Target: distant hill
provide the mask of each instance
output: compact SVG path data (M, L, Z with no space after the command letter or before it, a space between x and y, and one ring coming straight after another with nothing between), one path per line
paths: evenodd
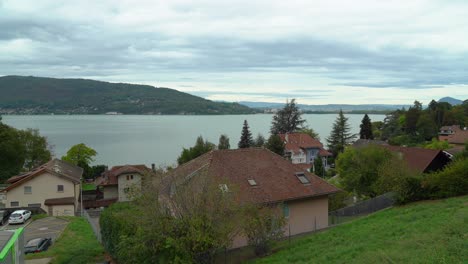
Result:
M411 105L397 105L375 104L363 104L359 105L341 104L312 105L298 104L299 108L304 111L329 112L335 112L341 109L346 112L355 111L392 111L403 108L403 107L407 108ZM285 103L279 103L257 102L241 101L238 103L252 108L265 109L278 109L283 107Z
M215 102L175 90L167 88L157 88L147 85L139 85L123 83L113 83L83 79L64 79L18 76L5 76L0 78L0 114L103 114L107 113L138 114L247 114L252 113L256 111L238 103Z
M439 98L438 102L446 102L452 105L459 105L463 103L463 101L461 100L450 97L444 97L440 99Z

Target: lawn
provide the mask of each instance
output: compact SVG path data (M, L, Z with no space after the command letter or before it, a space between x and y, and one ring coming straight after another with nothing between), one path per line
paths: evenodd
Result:
M96 190L96 185L93 183L83 183L82 186L83 191L94 190Z
M27 255L26 259L49 257L53 258L52 264L63 264L68 263L73 264L96 263L103 262L104 258L104 250L95 237L90 225L84 218L76 217L65 217L70 222L62 234L50 248L48 251L41 253Z
M442 200L419 202L382 211L369 216L330 229L293 240L289 247L287 242L282 242L282 249L268 257L257 259L254 263L408 263L465 263L468 259L468 196Z

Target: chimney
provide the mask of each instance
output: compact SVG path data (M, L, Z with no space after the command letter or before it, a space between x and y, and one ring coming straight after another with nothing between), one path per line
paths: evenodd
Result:
M155 166L154 162L153 164L152 162L151 167L152 171L155 172L156 171Z

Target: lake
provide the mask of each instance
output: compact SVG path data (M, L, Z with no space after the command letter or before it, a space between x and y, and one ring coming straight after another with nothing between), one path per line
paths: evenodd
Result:
M259 132L268 138L272 115L266 114L258 114L256 115L228 115L206 116L182 116L114 115L36 115L26 116L10 115L2 116L2 122L18 129L35 128L40 130L41 135L46 136L53 149L55 156L60 158L73 144L84 143L99 152L93 164L106 164L111 166L121 164L145 164L149 166L152 163L163 166L176 164L176 159L180 154L183 147L187 148L193 146L197 137L200 135L217 145L220 134L227 134L230 139L231 148L236 148L240 137L243 121L247 120L254 138ZM325 138L329 136L332 125L338 114L304 114L303 118L307 121L308 126L314 129L320 136L322 143L325 143ZM363 117L363 114L348 114L349 122L353 133L358 133L360 124ZM386 115L369 115L372 121L382 121Z

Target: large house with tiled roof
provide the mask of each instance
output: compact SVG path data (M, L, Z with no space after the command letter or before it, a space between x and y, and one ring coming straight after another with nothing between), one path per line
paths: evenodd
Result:
M460 126L454 125L450 126L442 126L439 132L439 141L446 141L451 144L458 145L463 145L468 142L468 130L464 129L463 130Z
M80 208L79 199L81 178L83 173L83 169L79 167L58 159L53 159L45 164L26 173L16 176L14 176L7 180L9 186L2 190L0 194L0 200L4 207L12 208L19 207L40 207L50 215L58 216L59 215L74 215Z
M280 138L281 138L285 145L285 156L290 159L292 163L297 164L313 164L314 160L319 156L321 157L325 167L327 164L327 157L332 156L331 153L324 149L323 144L318 140L305 133L287 133L285 134L279 134Z
M102 189L103 195L103 200L113 200L121 202L133 200L133 194L141 189L142 183L143 178L151 175L153 171L144 165L124 165L122 166L115 166L108 170L104 172L99 180L98 187Z
M163 188L162 195L169 199L177 190L178 184L183 184L186 180L203 174L215 180L226 189L231 189L230 184L238 192L239 202L249 202L259 204L282 204L285 215L288 221L288 232L293 235L314 231L328 227L328 195L338 192L339 190L319 177L305 170L299 170L298 166L286 160L281 156L262 148L247 148L232 150L214 150L174 169L163 181ZM240 237L234 240L233 248L245 246L248 241L244 238Z

